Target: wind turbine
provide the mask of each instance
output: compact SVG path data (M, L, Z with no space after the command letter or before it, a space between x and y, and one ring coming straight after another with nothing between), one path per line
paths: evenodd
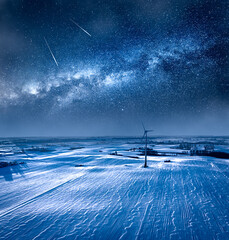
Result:
M145 159L144 168L148 167L147 164L147 145L148 141L147 143L148 139L147 133L149 132L152 132L154 130L146 130L143 123L142 124L144 130L144 134L142 138L146 137L145 138Z

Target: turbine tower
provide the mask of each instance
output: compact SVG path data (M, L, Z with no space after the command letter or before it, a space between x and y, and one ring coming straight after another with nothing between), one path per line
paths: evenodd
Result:
M148 139L147 133L149 132L152 132L154 130L146 130L143 123L142 124L144 131L143 139L145 136L145 159L144 168L148 167L147 164L147 145L148 141L147 143Z

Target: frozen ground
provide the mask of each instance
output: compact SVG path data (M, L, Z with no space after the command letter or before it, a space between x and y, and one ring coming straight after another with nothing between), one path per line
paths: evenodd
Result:
M138 159L129 158L125 156L138 156L136 152L128 152L130 148L142 146L137 139L108 139L91 139L87 140L65 139L0 139L0 161L25 161L26 164L8 167L0 169L0 239L9 240L24 239L149 239L229 239L229 160L204 157L179 156L175 157L150 157L148 162L149 168L142 168L143 162L143 155ZM175 152L170 146L177 145L183 139L153 139L154 149ZM228 139L212 138L203 140L217 142L216 149L228 151ZM124 156L114 156L108 154L116 151ZM164 159L171 159L172 163L164 163Z

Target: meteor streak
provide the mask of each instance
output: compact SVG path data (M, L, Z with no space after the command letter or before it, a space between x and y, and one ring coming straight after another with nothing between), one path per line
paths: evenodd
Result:
M49 45L45 37L44 36L44 40L50 52L51 56L52 56L54 61L55 61L55 63L57 66L58 68L58 63Z
M78 24L72 19L69 20L72 22L77 26L88 35L91 37L91 34L89 33Z

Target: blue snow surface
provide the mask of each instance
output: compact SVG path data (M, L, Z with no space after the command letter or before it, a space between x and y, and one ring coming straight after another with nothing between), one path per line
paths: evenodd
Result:
M9 161L26 162L18 165L0 168L0 239L8 240L53 239L183 239L220 239L229 239L229 159L222 159L210 157L182 155L174 156L148 156L148 168L142 168L144 161L144 156L139 156L137 151L130 151L130 149L144 146L140 139L134 138L92 138L88 139L60 138L17 138L5 139L1 138L0 143L0 162ZM188 138L174 137L155 137L150 139L150 147L162 152L183 152L176 147L182 142L214 143L216 150L228 152L229 146L229 138L224 137L192 137ZM114 151L123 156L109 155ZM140 158L130 158L130 156L137 156ZM171 163L165 163L169 158Z

